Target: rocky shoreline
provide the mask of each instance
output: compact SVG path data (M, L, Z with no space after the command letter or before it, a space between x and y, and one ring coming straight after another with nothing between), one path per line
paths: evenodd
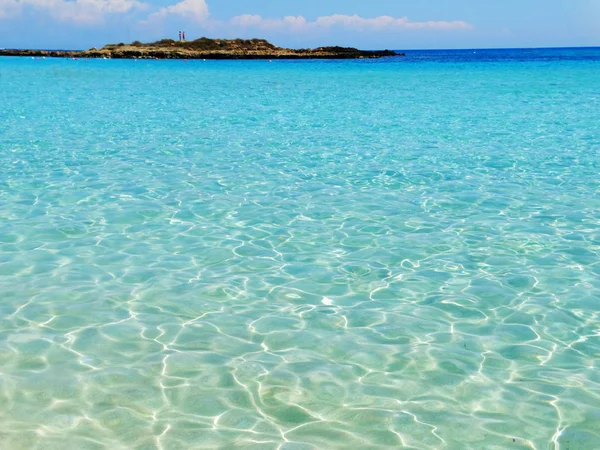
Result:
M131 44L111 44L99 49L94 48L84 51L19 50L4 49L0 51L0 56L50 57L69 58L143 59L232 59L236 60L277 59L357 59L391 57L404 55L389 50L367 51L346 47L321 47L313 49L293 49L278 47L263 39L244 40L240 39L229 40L201 38L193 41L178 41L166 39L152 43L142 43L137 41Z

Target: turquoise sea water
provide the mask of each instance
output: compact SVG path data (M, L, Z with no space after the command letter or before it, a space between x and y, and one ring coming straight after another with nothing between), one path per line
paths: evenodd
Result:
M407 58L372 61L242 62L0 59L0 449L388 449L600 449L600 49L535 51L411 52Z

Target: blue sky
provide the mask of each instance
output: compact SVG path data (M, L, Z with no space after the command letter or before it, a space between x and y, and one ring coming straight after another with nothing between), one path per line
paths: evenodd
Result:
M279 46L310 47L333 44L373 49L378 48L408 49L433 48L535 47L554 46L600 46L600 0L291 0L0 0L0 48L87 48L108 43L127 42L137 39L146 41L167 37L176 37L178 30L186 30L188 40L199 37L265 37Z

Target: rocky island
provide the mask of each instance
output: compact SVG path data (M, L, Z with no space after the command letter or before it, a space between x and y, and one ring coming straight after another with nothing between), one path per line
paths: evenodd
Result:
M0 56L62 57L87 58L146 59L344 59L377 58L393 56L405 56L389 50L371 51L359 50L355 48L334 46L311 49L293 49L278 47L263 39L252 39L248 40L238 39L227 40L221 39L201 38L193 41L178 41L170 39L165 39L150 43L143 43L136 41L130 44L111 44L99 49L94 48L84 51L19 50L0 50Z

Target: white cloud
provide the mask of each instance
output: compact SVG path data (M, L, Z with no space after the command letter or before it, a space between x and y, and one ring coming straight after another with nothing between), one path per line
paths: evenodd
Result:
M356 15L345 15L337 14L328 16L322 16L313 21L308 21L302 16L290 16L279 19L264 18L258 15L244 15L233 17L230 21L231 25L247 28L255 28L263 30L297 30L326 29L336 27L357 31L402 30L466 30L474 28L468 23L463 21L440 21L412 22L407 17L396 18L389 16L382 16L374 18L366 18Z
M303 16L288 16L278 19L272 19L264 18L258 15L252 15L246 14L244 15L237 16L230 19L230 24L235 26L247 28L254 28L270 30L285 29L297 30L307 28L310 24Z
M106 14L123 14L135 9L140 9L146 6L137 0L25 0L0 0L0 19L15 16L21 13L24 8L30 8L36 11L41 11L56 19L63 21L70 21L85 24L101 23Z
M200 23L208 19L209 15L209 10L205 0L182 0L181 2L162 8L148 16L147 22L155 21L164 19L169 16L180 16L184 18L187 18L195 22Z
M11 17L19 13L21 5L17 0L0 0L0 20Z

